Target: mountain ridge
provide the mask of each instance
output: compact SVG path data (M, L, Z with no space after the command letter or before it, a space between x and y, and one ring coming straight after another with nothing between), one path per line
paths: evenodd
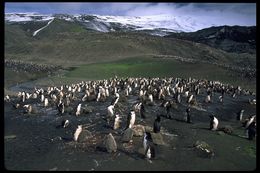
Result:
M188 32L194 32L204 28L207 28L216 25L213 23L205 23L199 20L189 16L180 16L162 15L140 16L110 16L106 15L86 14L49 14L27 13L5 13L5 21L8 23L17 23L15 22L24 23L31 21L38 22L42 22L49 21L55 18L72 22L76 22L81 23L85 28L101 32L126 31L143 31L152 35L165 36L171 33Z

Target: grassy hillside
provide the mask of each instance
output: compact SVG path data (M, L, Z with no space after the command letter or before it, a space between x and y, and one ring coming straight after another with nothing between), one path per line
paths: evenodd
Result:
M240 75L209 63L231 64L241 67L256 67L256 56L245 53L244 54L230 53L207 46L203 44L172 38L167 38L149 35L144 33L136 32L116 32L104 33L87 30L82 25L62 20L54 20L49 26L41 31L34 37L32 36L33 30L40 26L33 25L9 24L5 24L5 59L16 59L24 61L30 61L35 63L61 65L65 67L76 67L62 77L58 76L50 77L50 84L57 83L57 84L68 83L83 80L90 80L109 78L115 75L122 77L132 76L137 77L165 77L163 76L205 78L211 80L219 80L225 83L230 83L255 90L256 81L242 78ZM10 74L5 76L5 85L20 82L20 79L25 80L30 80L38 77L33 74L25 75ZM174 60L174 56L197 60L195 64ZM41 83L49 83L46 79L45 81L38 81Z
M53 63L67 66L99 62L105 62L127 58L127 57L140 56L153 54L158 55L169 55L180 56L186 58L190 58L214 62L227 63L233 63L238 60L250 59L250 62L254 62L255 56L251 55L246 55L247 58L238 54L233 54L222 51L197 43L175 39L159 37L141 33L117 32L103 33L86 30L82 25L62 20L55 19L49 26L41 31L34 37L26 33L24 26L20 25L6 25L5 38L5 58L12 58L45 63Z
M245 88L255 91L256 87L256 81L243 78L239 75L223 68L208 64L202 63L184 63L176 60L170 59L163 59L153 58L150 56L145 56L141 57L135 57L127 58L122 60L104 63L97 63L85 65L75 68L69 72L62 78L55 78L56 81L62 80L67 81L71 79L86 80L107 79L115 76L122 77L177 77L186 78L190 77L200 79L216 80L220 81L224 83L229 83L235 85L239 85Z

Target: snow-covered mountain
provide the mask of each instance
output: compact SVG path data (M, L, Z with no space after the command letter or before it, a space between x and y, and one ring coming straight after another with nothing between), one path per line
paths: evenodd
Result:
M5 13L5 21L10 23L11 22L25 22L32 21L36 22L45 21L50 21L56 18L72 22L79 22L85 26L86 28L102 32L123 31L143 31L155 35L164 36L169 34L173 32L193 32L205 28L210 27L215 25L211 24L204 23L195 19L191 17L181 16L160 15L146 16L141 16L137 17L133 16L116 16L94 15L79 15L57 14L45 15L34 13Z

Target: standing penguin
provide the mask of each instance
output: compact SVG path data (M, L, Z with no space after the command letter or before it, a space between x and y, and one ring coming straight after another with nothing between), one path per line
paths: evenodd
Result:
M47 107L48 105L48 98L45 98L44 101L44 107Z
M62 102L60 102L57 107L58 107L58 110L60 114L63 114L65 110L64 103Z
M186 110L187 118L187 123L191 123L191 117L190 112L190 108L189 106Z
M74 141L77 141L79 136L82 131L82 125L78 125L78 128L76 130L74 134L74 139L73 137Z
M119 101L119 97L120 97L118 93L115 93L115 98L111 101L111 105L115 106L118 102Z
M81 111L81 103L77 106L76 115L76 116L80 115Z
M154 134L155 133L159 133L161 128L160 120L160 116L158 114L157 117L154 122L153 129Z
M181 103L181 95L179 94L177 94L177 101L176 99L177 103Z
M115 130L119 128L120 126L120 121L121 123L119 115L117 114L116 113L115 117L113 129Z
M244 111L243 109L241 110L237 113L237 120L240 121L242 120Z
M248 134L248 138L249 140L253 140L255 138L256 132L256 122L252 122L248 127L247 130Z
M167 102L166 107L166 117L170 119L172 119L172 117L170 111L171 106L170 102Z
M128 113L127 121L127 125L126 130L128 128L132 128L135 122L135 117L136 119L135 112L133 111L131 111L129 115Z
M221 94L219 97L219 102L222 103L223 103L223 96Z
M246 119L243 126L247 129L252 122L254 121L255 115L254 116L250 115L252 116L248 116L250 117Z
M145 113L145 108L143 103L141 103L140 108L140 112L141 118L145 119L146 118Z
M194 96L191 94L192 95L188 96L187 101L187 103L190 103L192 100Z
M218 122L219 123L217 118L215 116L211 115L210 116L211 120L210 121L210 130L217 130L218 126Z
M206 104L207 103L210 103L211 101L211 96L208 94L205 99Z
M152 141L151 134L146 132L145 131L143 140L144 154L145 158L149 159L149 160L155 157L155 150L153 145L152 147Z
M69 120L63 120L61 125L62 125L63 128L66 128L69 124Z
M114 107L115 106L111 105L109 107L108 105L107 112L107 120L108 126L110 124L110 120L113 118L114 114Z

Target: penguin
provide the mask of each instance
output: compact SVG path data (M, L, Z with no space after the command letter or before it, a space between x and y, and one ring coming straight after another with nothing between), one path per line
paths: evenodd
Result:
M195 94L198 95L199 95L200 91L199 87L198 86L195 90Z
M153 132L155 133L159 133L161 128L160 120L161 122L160 117L158 114L157 117L154 122L153 128Z
M211 115L210 116L211 120L210 121L210 130L217 130L218 126L218 122L219 123L217 118L215 116Z
M152 147L152 141L151 134L146 132L145 131L143 141L144 153L144 157L150 160L155 157L155 150L153 145Z
M119 115L117 114L116 113L115 117L113 129L115 130L119 128L120 126L120 121L121 123Z
M107 123L109 124L111 119L113 118L114 114L114 105L110 105L109 107L108 105L107 112Z
M22 102L25 102L26 96L25 92L22 92L21 99Z
M188 98L187 101L187 103L190 103L192 101L193 97L192 93Z
M41 102L44 102L44 96L45 95L41 94Z
M69 120L63 120L61 125L62 125L63 128L66 128L69 124Z
M256 99L251 99L253 100L249 99L249 104L254 105L256 105Z
M86 93L82 98L81 100L84 102L86 101L88 97Z
M114 94L117 96L111 101L111 105L115 106L117 103L119 99L119 94L118 93Z
M64 105L63 101L62 103L61 101L58 105L58 110L60 114L63 114L65 110Z
M206 96L205 102L207 103L211 102L211 98L209 94Z
M73 137L74 141L77 141L79 136L82 131L82 125L78 125L78 126L74 134L74 139Z
M153 95L151 94L149 94L148 98L151 103L153 102Z
M166 105L166 113L167 111L166 116L167 118L172 119L172 117L170 113L171 104L168 102Z
M16 104L12 104L13 108L18 109L20 106L20 104L18 103Z
M9 95L6 95L4 99L6 102L10 102L10 98Z
M221 94L219 97L219 102L222 103L223 103L223 96Z
M26 113L30 114L32 111L32 106L28 104L29 105L24 105L23 107L25 108L24 113Z
M155 150L154 146L153 146L149 144L148 144L147 148L145 152L145 158L147 158L149 160L153 159L154 157L155 159Z
M45 98L44 101L44 107L47 107L48 105L48 98Z
M187 91L184 93L184 97L186 97L187 98L189 94L189 91Z
M81 102L77 107L76 116L80 115L81 111Z
M143 103L141 103L140 108L140 112L141 118L145 119L146 118L145 113L145 108Z
M187 123L191 123L192 122L191 119L190 111L190 107L189 106L186 110L187 118Z
M241 110L237 113L237 120L240 121L242 120L244 111L243 109Z
M256 132L256 122L252 122L248 127L247 130L248 136L248 140L253 140L255 138Z
M250 117L246 119L243 126L247 129L252 122L254 121L255 115L251 116L253 115L249 116Z
M99 102L101 94L100 91L97 96L96 101Z
M132 128L135 122L135 117L136 119L135 113L136 112L132 111L128 114L127 121L127 125L126 130L128 128Z
M151 134L147 132L144 133L143 143L144 151L146 151L148 146L149 145L147 144L152 142Z
M179 93L177 96L177 101L176 99L177 103L181 103L181 95Z

